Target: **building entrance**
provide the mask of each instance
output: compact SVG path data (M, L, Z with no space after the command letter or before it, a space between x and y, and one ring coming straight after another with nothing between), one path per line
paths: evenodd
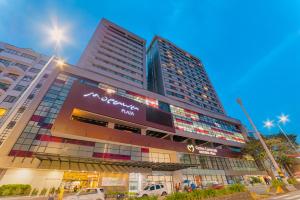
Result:
M65 192L70 193L76 192L81 189L86 188L95 188L99 187L104 188L106 192L111 192L109 191L118 192L123 192L128 191L128 174L126 173L120 173L98 172L84 172L68 171L64 173L62 181L62 184L64 187Z

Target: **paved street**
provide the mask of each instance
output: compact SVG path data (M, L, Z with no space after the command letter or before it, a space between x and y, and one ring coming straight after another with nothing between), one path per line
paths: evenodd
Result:
M287 194L282 195L270 198L267 200L300 200L300 191L298 190L299 191L291 192Z

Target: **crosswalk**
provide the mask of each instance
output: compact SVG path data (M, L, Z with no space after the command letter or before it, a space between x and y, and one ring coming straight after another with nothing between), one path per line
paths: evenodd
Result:
M298 191L294 192L293 192L286 194L282 195L269 198L268 200L300 200L300 192Z

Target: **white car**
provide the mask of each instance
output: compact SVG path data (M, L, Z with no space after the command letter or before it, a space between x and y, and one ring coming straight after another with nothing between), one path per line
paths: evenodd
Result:
M104 191L102 188L87 188L80 191L74 195L68 196L63 198L63 200L105 200L105 196Z
M148 196L163 196L167 195L167 190L165 186L161 184L153 184L146 186L143 190L139 192L137 196L139 197Z

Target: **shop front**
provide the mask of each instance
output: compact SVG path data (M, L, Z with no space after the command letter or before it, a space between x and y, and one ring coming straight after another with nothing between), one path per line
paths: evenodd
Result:
M122 193L126 193L128 192L133 194L138 192L144 188L148 185L155 184L163 184L167 189L168 193L174 192L173 191L174 186L173 181L173 176L172 172L160 172L138 173L134 173L102 172L91 172L69 171L65 171L61 182L60 187L64 187L64 193L73 193L85 188L103 188L107 194L119 192Z
M107 159L85 159L81 158L79 163L77 158L73 158L68 160L62 156L46 155L34 155L40 160L39 169L47 169L52 168L63 172L62 180L58 187L64 187L65 193L72 193L83 188L87 188L102 187L107 193L116 192L136 193L138 192L147 186L153 184L162 184L167 188L168 194L174 191L174 182L182 181L180 176L177 174L181 174L181 170L191 167L197 167L193 164L177 163L171 163L170 160L166 159L166 154L162 153L156 153L157 149L153 150L154 152L150 149L150 160L155 160L155 162L147 161L126 161Z
M122 192L124 191L128 191L129 187L129 174L127 173L118 173L98 172L97 171L91 172L82 172L70 171L66 171L63 175L62 182L61 184L63 185L66 192L76 192L81 189L84 188L95 188L100 187L105 189L105 191L118 191Z

